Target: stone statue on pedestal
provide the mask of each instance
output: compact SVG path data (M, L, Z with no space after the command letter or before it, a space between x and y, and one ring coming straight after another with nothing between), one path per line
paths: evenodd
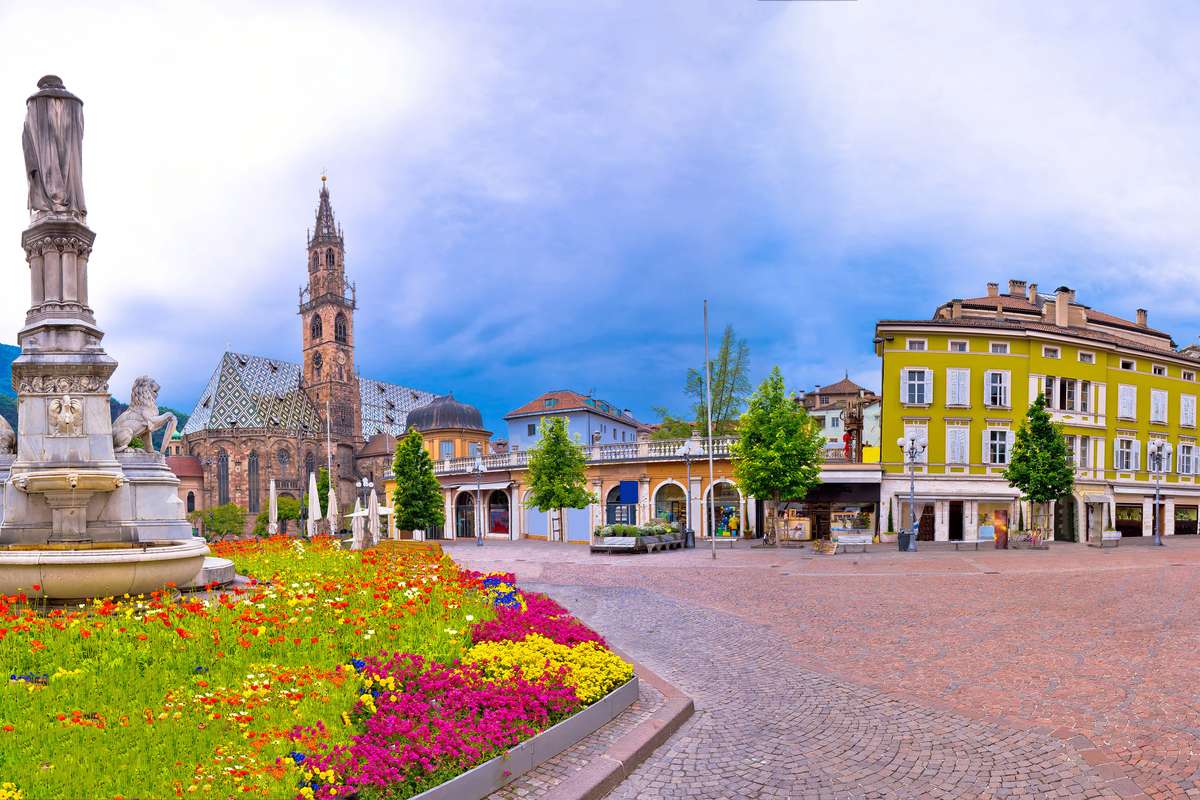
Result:
M0 417L0 455L15 453L16 445L16 436L13 429L4 417Z
M62 81L57 76L47 75L38 82L39 91L28 98L23 137L23 147L28 185L28 207L35 219L46 214L67 214L82 220L87 217L82 178L82 142L84 125L81 100L65 89Z

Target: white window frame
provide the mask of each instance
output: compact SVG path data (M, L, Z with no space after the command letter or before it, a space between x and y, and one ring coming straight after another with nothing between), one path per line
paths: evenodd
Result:
M967 368L949 368L946 370L945 403L946 407L970 408L971 383L970 375L971 370Z
M1178 456L1176 466L1179 475L1194 475L1196 466L1195 461L1195 445L1191 443L1180 442L1177 449Z
M1085 364L1095 364L1095 353L1091 351L1079 351L1077 355L1078 361Z
M1150 398L1150 422L1160 424L1167 424L1169 415L1169 393L1163 389L1151 389Z
M928 340L923 338L908 338L906 341L906 351L915 352L928 352ZM919 345L919 347L914 347L914 345Z
M965 353L969 352L969 340L962 340L952 339L948 341L948 352L958 352ZM961 349L956 349L955 345L962 345Z
M923 367L903 367L901 376L902 382L902 405L927 407L933 403L933 371ZM915 385L911 379L912 373L923 372L923 378L919 383L923 397L919 399L909 399L912 395L910 388Z
M1011 372L1007 370L987 370L984 374L984 405L991 408L1011 408ZM1000 403L992 403L992 382L993 376L1001 376L1003 379L1001 384L1003 396Z
M1120 359L1120 369L1128 371L1136 371L1136 360L1130 359Z
M1152 374L1156 376L1161 376L1165 377L1168 373L1167 366L1159 364L1153 364L1152 367Z
M1137 388L1135 385L1121 384L1118 387L1118 400L1117 415L1118 419L1136 420L1137 410ZM1125 411L1125 397L1128 393L1131 399L1128 412Z
M964 466L970 464L970 428L966 425L946 425L946 464ZM955 439L959 440L959 446L955 445Z
M1011 430L1007 428L995 427L987 427L983 433L983 453L984 463L994 466L1006 466L1010 463L1014 438ZM995 460L995 448L999 445L994 434L1002 434L1004 461Z
M1126 436L1119 436L1114 439L1114 454L1113 469L1118 472L1135 472L1140 470L1140 441L1135 438ZM1128 444L1127 448L1122 448L1122 444ZM1128 456L1128 462L1121 457Z
M1191 370L1181 370L1181 380L1188 381L1195 382L1195 372Z
M1180 394L1180 425L1184 427L1196 428L1196 396L1189 394Z
M1042 352L1043 358L1054 359L1061 359L1061 349L1056 346L1047 346L1043 346Z
M1008 342L991 341L993 342L989 342L989 354L998 355L1005 355L1010 354L1010 346Z
M1089 435L1076 435L1077 443L1075 462L1078 469L1087 469L1091 468L1091 449L1093 437Z

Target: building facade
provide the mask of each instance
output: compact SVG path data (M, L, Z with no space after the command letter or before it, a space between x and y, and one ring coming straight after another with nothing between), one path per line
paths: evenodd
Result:
M623 410L605 401L570 390L556 390L545 393L504 416L508 426L508 446L515 451L528 450L540 440L539 423L543 417L562 417L567 420L568 432L573 440L583 444L611 444L635 442L639 431L647 430L646 426L638 422L627 408Z
M811 416L821 423L827 460L873 460L867 456L875 455L880 442L882 405L879 396L849 379L848 374L841 380L832 384L815 388L812 392L801 393L799 400Z
M408 413L435 400L435 394L359 376L355 358L354 314L357 308L355 285L347 280L343 231L335 220L328 189L323 176L313 228L307 237L305 265L308 280L299 293L300 363L232 352L223 354L183 430L177 457L191 459L181 469L200 472L197 507L202 508L233 502L249 512L248 525L269 503L269 483L273 479L280 494L299 499L307 488L309 474L328 465L342 508L352 508L358 478L376 479L382 485L396 437L405 430Z
M1001 533L1022 523L1033 526L1032 512L1004 477L1018 428L1031 402L1044 393L1053 419L1061 425L1075 464L1075 490L1052 504L1052 527L1057 540L1093 541L1109 528L1131 536L1152 535L1156 484L1162 487L1161 522L1165 534L1195 534L1200 497L1196 417L1200 355L1193 347L1178 349L1168 333L1149 327L1146 310L1138 309L1132 321L1084 305L1067 286L1045 295L1033 284L1012 280L1006 294L993 282L983 297L950 300L924 320L884 320L877 323L875 343L882 362L884 393L882 428L882 498L900 528L916 517L920 540L976 539L982 525ZM923 435L929 446L913 466L916 501L910 504L910 475L897 439ZM1169 443L1172 455L1158 464L1148 457L1152 443Z

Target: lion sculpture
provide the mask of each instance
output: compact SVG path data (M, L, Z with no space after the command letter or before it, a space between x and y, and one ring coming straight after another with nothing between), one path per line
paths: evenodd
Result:
M114 451L119 453L131 451L130 443L135 437L143 440L145 452L153 452L152 441L152 434L161 428L166 427L163 438L161 451L165 452L179 422L173 413L158 413L157 398L160 387L150 376L141 376L135 381L132 389L130 405L113 423L113 435Z
M12 428L5 418L0 417L0 454L11 454L15 452L16 442L16 436Z

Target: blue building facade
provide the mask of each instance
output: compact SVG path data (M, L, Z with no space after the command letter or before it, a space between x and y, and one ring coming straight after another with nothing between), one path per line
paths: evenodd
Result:
M629 411L620 409L610 403L590 396L567 390L558 390L545 393L504 416L507 423L509 447L513 449L526 450L536 445L540 437L539 427L542 417L565 417L571 438L581 444L614 444L637 442L637 431L646 429Z

